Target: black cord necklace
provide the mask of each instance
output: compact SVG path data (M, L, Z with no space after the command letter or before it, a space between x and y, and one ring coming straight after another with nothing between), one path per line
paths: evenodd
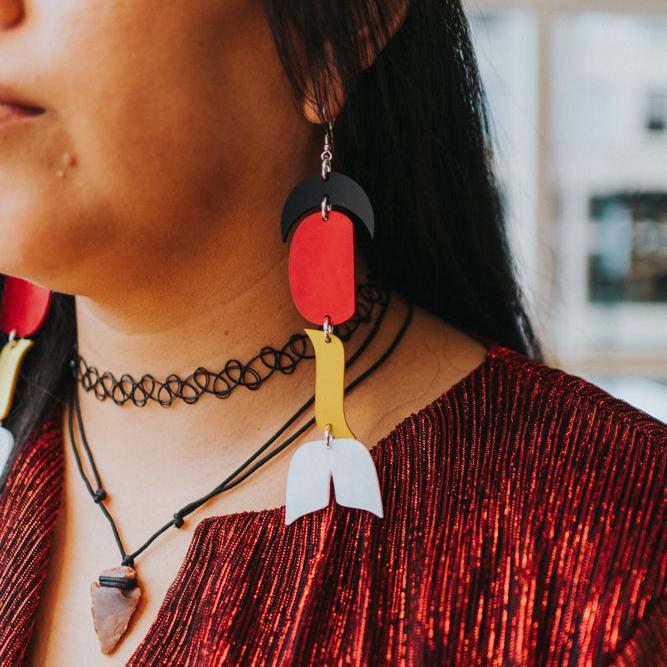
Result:
M282 427L236 470L206 495L190 503L173 514L172 519L155 532L143 545L130 554L127 554L113 518L103 503L106 494L85 433L78 398L77 383L73 382L68 414L69 437L79 471L89 493L109 521L122 558L122 566L104 570L91 585L92 612L102 651L107 654L111 652L124 632L141 596L141 590L138 584L133 560L141 553L160 535L172 526L179 528L184 524L184 518L212 498L234 487L285 448L315 423L314 416L272 451L246 470L256 458L270 446L315 400L315 395L307 401L285 422ZM350 391L379 368L395 349L405 333L413 317L413 304L409 302L408 312L399 330L385 352L363 372L345 387L345 392ZM388 298L376 321L360 346L345 363L346 368L356 361L374 338L387 311L389 303ZM74 415L76 415L79 435L94 476L95 488L85 474L74 436Z
M315 400L315 395L307 401L244 463L210 492L175 512L172 519L158 530L141 546L129 555L126 552L112 516L102 502L108 496L104 489L84 431L76 383L72 383L72 392L68 411L69 435L77 466L90 495L100 508L109 521L122 558L122 565L133 567L135 558L147 548L154 540L171 526L181 528L184 518L212 498L234 487L284 449L316 422L314 416L293 434L236 480L232 481L280 436ZM373 364L345 387L346 392L351 390L378 369L392 353L402 338L412 319L413 305L409 303L408 312L400 329L387 349ZM374 338L385 315L389 304L387 300L366 339L345 363L346 367L355 362ZM74 413L76 416L79 434L95 479L95 489L86 475L74 440ZM100 577L100 585L122 588L131 588L136 586L136 579L108 577Z
M295 332L281 349L266 345L245 364L236 359L229 359L221 370L215 371L200 367L184 378L173 372L162 381L147 373L137 380L126 372L118 378L110 371L100 372L96 367L91 365L78 353L76 343L70 365L72 374L86 392L92 392L102 402L108 398L120 407L129 401L139 408L151 402L159 403L163 407L169 407L177 398L189 404L196 403L203 394L208 393L222 399L228 398L237 387L242 386L255 391L276 371L286 374L292 373L302 359L313 359L312 346L306 334ZM373 276L367 275L367 282L357 285L356 308L355 313L349 320L334 327L334 333L344 342L349 340L360 324L370 322L375 304L384 305L388 299L388 289L374 283Z

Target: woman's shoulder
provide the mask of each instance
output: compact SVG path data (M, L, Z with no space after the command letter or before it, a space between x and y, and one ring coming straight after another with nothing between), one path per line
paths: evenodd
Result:
M484 373L487 391L507 409L508 415L523 418L535 426L542 422L545 427L561 430L565 427L573 438L587 440L603 439L608 443L612 440L622 441L631 435L644 439L654 447L663 450L667 444L667 424L637 407L610 393L593 382L553 364L536 360L518 351L497 342L491 342L488 347L486 368Z
M455 382L430 401L398 423L393 432L410 429L413 435L424 436L423 431L428 430L431 436L445 434L451 439L464 434L467 440L485 437L500 443L510 438L509 446L532 438L537 448L552 446L557 448L578 447L590 452L598 446L609 450L617 446L627 455L629 441L651 449L656 456L663 455L667 446L667 425L655 417L612 394L594 383L555 364L538 360L497 341L486 339L484 343L486 350L482 358ZM445 350L437 361L441 365L448 364Z
M605 653L621 659L657 655L651 638L667 619L664 595L667 567L665 497L667 426L656 418L614 396L586 379L497 343L489 343L485 360L431 403L401 422L385 446L393 469L400 469L395 460L406 461L404 468L412 505L427 508L422 521L410 519L419 531L436 516L438 529L452 541L451 532L461 526L461 541L478 539L493 546L498 562L522 554L516 569L520 581L534 589L540 625L546 634L559 613L571 621L568 640L602 642Z

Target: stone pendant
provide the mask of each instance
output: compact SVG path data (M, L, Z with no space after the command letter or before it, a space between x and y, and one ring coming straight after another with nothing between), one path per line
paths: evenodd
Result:
M111 653L124 633L141 597L141 590L137 583L135 569L129 566L122 566L103 570L98 580L92 582L91 589L92 612L95 629L99 639L101 651L106 654Z

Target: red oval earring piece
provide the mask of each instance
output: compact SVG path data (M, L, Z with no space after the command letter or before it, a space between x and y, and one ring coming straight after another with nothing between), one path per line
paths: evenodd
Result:
M293 299L302 316L314 324L321 325L325 317L329 316L331 325L343 322L353 316L355 309L354 239L354 226L352 220L339 211L330 211L325 221L320 212L310 214L299 223L291 241L289 257L289 281Z
M21 338L29 336L36 332L42 325L46 318L52 298L52 291L29 281L17 277L5 276L4 281L2 301L0 303L0 327L8 335L16 329L16 336Z

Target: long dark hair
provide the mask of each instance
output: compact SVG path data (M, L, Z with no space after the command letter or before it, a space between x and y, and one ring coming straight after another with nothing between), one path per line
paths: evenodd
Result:
M329 107L332 80L336 77L349 95L336 124L336 169L356 179L369 194L376 213L376 231L373 243L359 234L359 248L373 273L392 289L479 340L496 341L542 362L543 355L526 311L506 237L500 198L493 172L486 106L466 19L459 0L412 0L403 24L370 67L364 70L362 53L384 46L391 23L386 0L264 0L264 6L283 65L294 87L296 100L312 88L318 107ZM35 345L26 358L8 425L17 442L0 481L0 489L19 449L56 401L63 401L70 381L68 362L76 336L74 297L56 292L48 321L35 337Z

